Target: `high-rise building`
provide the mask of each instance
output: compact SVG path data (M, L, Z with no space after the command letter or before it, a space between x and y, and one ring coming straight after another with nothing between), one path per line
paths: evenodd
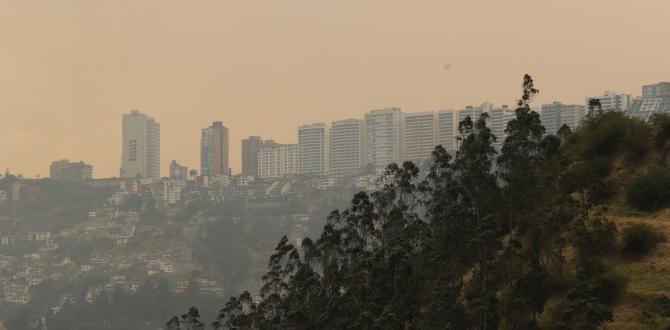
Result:
M242 171L242 175L247 176L258 176L258 153L263 146L263 141L260 136L249 136L248 138L241 141Z
M299 167L300 174L306 174L323 175L327 174L328 166L328 129L324 123L316 123L314 124L300 126L298 129Z
M434 112L422 112L420 113L407 113L403 114L404 128L404 159L408 161L412 161L418 164L427 159L431 158L432 152L438 143L436 134L438 121Z
M581 105L566 105L559 102L552 102L554 103L542 105L540 117L546 134L556 134L562 125L566 125L573 130L577 128L586 115L586 107Z
M477 121L482 113L486 112L490 113L493 108L493 104L489 102L486 102L479 106L467 106L463 109L459 110L459 116L458 121L459 123L464 120L468 115L474 123ZM458 127L458 122L455 126Z
M371 111L365 114L365 137L367 158L366 163L371 164L378 170L382 170L387 167L390 163L399 163L403 158L402 153L403 149L402 145L403 141L402 132L402 114L400 108L386 108Z
M584 119L586 114L586 107L581 105L565 105L561 113L561 126L564 124L574 130L579 126Z
M555 102L551 104L544 104L541 109L540 116L542 124L545 128L545 134L556 134L561 126L561 114L562 104L559 102Z
M515 118L515 110L514 110L506 105L502 105L501 107L493 107L489 112L489 126L493 135L496 136L496 141L494 144L494 146L498 151L501 150L502 146L507 135L505 131L507 127L507 123L511 120Z
M205 176L217 176L230 175L231 171L229 165L229 130L223 125L221 121L216 121L209 127L202 129L201 142L201 171L200 175Z
M330 129L330 159L329 174L337 177L351 175L359 173L365 164L364 131L364 125L362 120L358 119L348 119L333 122Z
M79 181L89 180L92 179L92 173L93 169L92 165L85 164L83 161L77 162L70 162L66 159L62 160L51 162L50 169L50 178L56 180Z
M588 110L589 103L591 99L599 99L601 106L602 111L608 111L625 112L629 111L633 101L633 97L629 94L612 92L613 91L605 91L601 96L587 97L585 101L585 105Z
M443 147L447 152L454 153L456 149L456 144L457 130L458 122L456 116L456 112L453 110L440 110L437 114L437 143Z
M123 114L122 162L120 176L123 178L133 178L138 176L151 179L160 179L160 124L150 117L136 110L132 110L129 114Z
M297 144L277 144L270 140L265 142L258 152L258 176L261 178L275 178L298 173L299 161Z
M670 96L670 82L660 82L656 84L646 85L642 86L642 98L654 98Z
M642 86L642 97L634 100L629 113L634 116L647 121L653 115L659 113L670 113L670 82L661 82L657 84Z
M489 113L489 118L486 122L486 126L490 124L490 113L493 108L493 104L489 102L485 102L478 106L466 106L465 108L458 111L458 121L459 122L455 123L456 143L455 144L456 150L460 148L459 137L460 139L460 133L459 129L460 123L468 117L469 117L473 123L476 123L480 118L483 113Z
M171 161L169 171L170 169L170 178L178 180L182 180L187 181L189 175L187 166L183 166L176 162L176 159Z
M482 108L480 107L476 107L467 105L465 108L458 111L458 121L459 123L469 116L471 120L476 121L478 119L482 112Z

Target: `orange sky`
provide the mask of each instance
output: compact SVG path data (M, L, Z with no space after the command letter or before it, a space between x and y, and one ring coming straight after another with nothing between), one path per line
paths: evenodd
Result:
M60 0L56 1L0 0L0 167L28 176L47 175L50 161L63 158L91 163L96 177L116 176L120 165L121 114L135 108L154 116L162 125L162 175L166 175L171 158L191 167L198 166L200 129L219 119L231 130L231 157L234 173L240 169L240 139L253 134L287 143L297 141L296 129L299 124L358 117L370 109L399 105L406 113L457 107L489 101L499 104L511 103L518 96L523 73L531 73L541 91L537 103L559 100L583 104L584 97L608 89L640 95L640 85L670 80L670 0L453 1L443 0L284 0L280 1L168 0Z

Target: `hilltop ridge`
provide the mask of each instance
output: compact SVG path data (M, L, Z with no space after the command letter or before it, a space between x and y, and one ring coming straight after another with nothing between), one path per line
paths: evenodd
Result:
M259 294L246 292L228 301L213 324L215 328L263 329L278 328L299 329L326 325L332 329L358 328L363 329L527 329L666 328L670 322L670 299L668 295L668 210L670 198L668 163L670 135L670 117L661 114L646 122L612 111L604 111L597 100L591 101L589 115L574 133L565 125L556 132L546 132L537 115L528 105L537 91L530 76L526 75L515 118L508 123L501 150L494 149L495 137L487 126L488 113L476 118L466 117L459 125L459 150L452 156L439 145L434 150L431 168L424 174L411 162L390 165L383 174L384 188L370 194L362 192L354 196L348 209L331 213L319 239L304 239L299 247L282 237L270 259ZM203 327L196 307L168 322L168 328Z

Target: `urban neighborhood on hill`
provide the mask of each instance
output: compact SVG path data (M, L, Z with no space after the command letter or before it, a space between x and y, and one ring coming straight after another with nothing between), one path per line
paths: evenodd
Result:
M39 286L46 280L69 284L51 299L38 302L51 313L57 313L66 306L80 304L82 296L87 304L120 290L126 294L137 294L142 285L157 288L147 280L158 274L166 275L163 287L177 297L193 290L206 301L207 296L222 298L261 284L248 280L261 273L263 258L254 258L255 266L239 265L225 257L216 256L218 238L212 236L213 224L225 222L246 239L244 259L271 251L271 237L250 233L264 226L276 227L269 232L286 235L297 245L309 234L318 231L329 210L345 205L349 195L359 191L371 192L384 188L384 170L388 164L409 161L424 169L428 168L435 144L454 154L461 141L458 124L466 118L483 118L496 139L493 145L499 153L508 132L508 122L516 117L514 107L484 104L459 110L442 110L434 112L404 113L398 108L373 109L361 118L298 126L298 144L283 144L254 135L242 140L241 174L233 174L230 167L228 128L218 120L202 130L200 145L200 167L194 170L171 159L169 176L160 174L160 125L157 120L136 110L123 115L123 152L119 178L93 178L93 165L64 159L51 162L49 179L15 177L8 171L0 181L0 204L3 226L0 230L2 305L28 305L45 289ZM645 120L658 113L670 113L670 82L642 86L642 97L610 92L585 99L585 105L568 105L555 102L536 108L547 134L556 133L564 126L574 130L588 117L592 100L599 100L599 109ZM92 277L97 279L83 285L80 280ZM49 222L38 221L48 213ZM57 204L65 210L53 211Z
M244 1L208 0L0 1L0 330L670 330L670 39L670 0L625 1L430 0Z

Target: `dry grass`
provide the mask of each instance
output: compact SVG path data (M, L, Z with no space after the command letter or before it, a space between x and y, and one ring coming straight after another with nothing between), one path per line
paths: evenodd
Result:
M613 214L609 216L616 224L620 231L627 226L638 223L645 223L664 233L669 240L661 245L649 255L639 260L629 260L618 258L612 265L616 271L626 276L630 280L627 293L622 302L614 309L614 319L605 325L604 329L666 329L670 324L670 317L663 317L653 310L653 301L660 295L670 296L670 208L653 214L637 215L619 215Z

